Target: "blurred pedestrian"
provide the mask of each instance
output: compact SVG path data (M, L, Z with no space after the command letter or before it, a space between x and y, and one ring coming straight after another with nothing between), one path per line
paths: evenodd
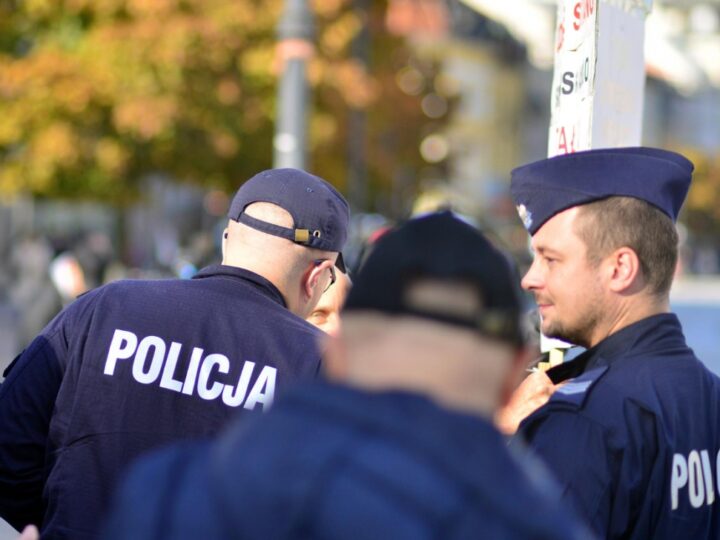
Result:
M334 282L332 286L324 292L317 304L307 319L312 324L332 336L336 336L339 332L341 328L341 320L340 313L351 286L351 279L347 273L338 271Z
M60 295L53 283L48 270L53 256L52 250L47 240L40 236L32 235L24 238L14 246L11 256L14 277L8 295L11 304L19 315L19 324L17 330L17 338L19 343L26 344L49 322L62 306Z
M305 321L329 283L347 234L348 205L339 193L326 181L297 169L274 169L257 174L239 189L231 205L223 242L223 264L204 268L193 280L122 281L109 284L81 296L51 322L12 365L0 390L0 515L19 530L29 523L38 524L44 537L92 538L115 482L129 462L144 451L173 440L212 435L237 411L265 411L279 392L299 379L315 377L321 364L315 341L320 331Z

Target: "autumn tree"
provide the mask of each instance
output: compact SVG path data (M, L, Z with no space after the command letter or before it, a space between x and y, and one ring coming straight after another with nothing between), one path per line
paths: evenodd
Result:
M176 179L233 191L242 180L271 165L276 89L275 29L284 4L280 0L6 0L0 3L0 194L25 193L67 197L88 197L121 203L135 196L142 176L157 171ZM364 20L349 0L318 0L313 3L317 26L317 52L308 69L315 101L311 125L312 169L344 188L347 114L350 107L361 108L381 124L386 137L406 141L423 121L415 99L393 90L393 74L410 54L398 39L383 36L384 54L376 55L369 70L348 55L350 45L364 24L374 24L373 31L381 34L382 2L374 2L370 18ZM368 156L373 182L383 184L396 168L418 166L417 144L391 155Z

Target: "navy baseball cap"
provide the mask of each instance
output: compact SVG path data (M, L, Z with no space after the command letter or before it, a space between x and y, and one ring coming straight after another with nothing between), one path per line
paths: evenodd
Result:
M244 183L239 189L232 200L228 214L229 218L257 230L312 248L339 253L336 265L345 272L341 251L346 241L349 218L349 207L347 202L339 192L325 180L299 169L282 168L262 171ZM245 213L245 207L256 202L265 202L274 204L286 210L293 218L294 228L287 228L254 218Z
M525 227L533 236L544 223L555 215L569 208L614 196L634 197L653 205L675 221L689 189L694 164L680 154L656 148L640 147L626 147L588 150L554 157L534 162L514 169L511 174L511 193Z
M446 211L413 219L382 236L374 246L355 278L344 307L344 311L371 310L393 315L410 315L476 330L483 335L519 346L525 342L526 333L522 316L522 304L518 275L509 257L492 245L477 229L463 221L450 212ZM409 294L409 286L419 279L428 279L432 281L457 282L473 286L478 294L472 310L453 311L452 307L444 303L418 302Z

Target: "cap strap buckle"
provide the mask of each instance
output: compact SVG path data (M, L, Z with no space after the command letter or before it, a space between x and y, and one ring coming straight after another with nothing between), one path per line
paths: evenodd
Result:
M239 217L237 221L256 230L302 244L310 245L310 233L308 229L297 229L289 228L270 223L253 217L243 212Z
M307 229L294 229L294 241L297 243L308 244L310 240L310 231Z

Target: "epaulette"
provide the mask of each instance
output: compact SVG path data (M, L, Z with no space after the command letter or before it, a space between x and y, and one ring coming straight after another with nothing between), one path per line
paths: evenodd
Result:
M595 368L583 373L577 377L569 380L563 384L559 385L551 397L549 402L564 402L573 404L579 407L582 406L590 390L604 374L607 370L609 366L604 366Z

